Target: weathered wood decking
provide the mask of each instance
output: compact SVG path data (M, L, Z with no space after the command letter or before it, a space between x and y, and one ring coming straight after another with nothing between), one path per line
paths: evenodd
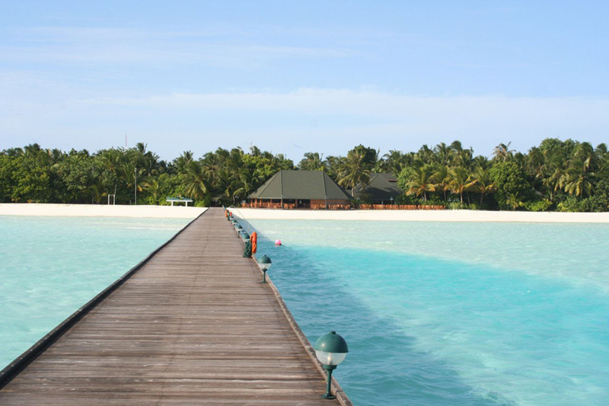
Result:
M242 258L243 246L219 209L210 209L122 285L86 315L0 391L0 405L81 405L104 404L137 405L170 404L243 404L330 405L339 402L319 399L325 390L324 380L288 322L270 287L259 283L261 274L252 260Z

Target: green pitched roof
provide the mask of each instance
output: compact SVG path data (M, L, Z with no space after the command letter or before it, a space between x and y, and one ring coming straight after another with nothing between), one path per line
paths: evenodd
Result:
M354 191L354 195L357 197L368 196L372 201L390 200L392 196L394 199L399 195L404 193L397 185L397 178L393 174L387 173L379 173L375 174L372 174L370 180L370 185L366 188L362 190L362 185L357 186Z
M349 200L350 196L343 191L328 175L321 171L310 171L282 170L277 173L260 187L256 192L252 193L249 197L251 199L290 199Z

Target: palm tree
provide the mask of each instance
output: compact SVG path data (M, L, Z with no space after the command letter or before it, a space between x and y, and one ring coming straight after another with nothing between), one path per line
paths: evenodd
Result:
M239 173L238 178L240 185L240 187L235 190L233 194L233 201L234 203L239 200L245 198L249 195L261 184L263 179L257 178L255 171L248 169L250 168L243 167Z
M432 162L432 157L433 159L434 154L433 150L428 147L428 145L424 144L419 150L416 154L417 158L418 159L428 164Z
M592 192L595 182L596 184L595 173L589 171L591 163L591 156L583 157L585 161L577 160L572 161L570 166L561 178L561 184L565 192L571 195L580 196L588 196L592 195Z
M176 166L178 173L186 172L185 171L188 166L193 160L193 152L191 151L185 151L177 158L176 158L174 162Z
M485 195L492 193L497 189L491 179L489 171L482 166L478 166L475 171L473 175L474 183L473 187L480 195L480 206L482 206Z
M256 146L252 145L251 147L250 145L250 154L253 156L258 156L262 155L262 153L260 149Z
M447 193L450 189L450 180L449 167L445 165L438 165L433 169L432 179L434 183L434 187L435 191L441 191L443 194L444 200L447 201Z
M326 168L327 173L333 180L337 181L339 177L340 170L343 165L346 158L339 156L328 156L324 161L324 165Z
M434 157L436 162L442 166L446 166L450 164L453 154L451 147L442 142L434 147L433 152L434 150Z
M160 196L161 186L158 180L154 178L149 184L147 191L149 194L149 199L152 200L152 204L156 204L155 205L159 204L159 200Z
M427 192L432 192L436 190L430 165L423 165L418 167L412 167L407 170L406 181L403 186L407 195L415 194L418 197L422 195L425 202L427 201Z
M512 209L514 212L519 206L520 208L523 204L522 200L521 202L520 194L518 193L513 193L508 195L506 201L506 202Z
M388 165L387 161L381 157L379 159L377 154L377 158L373 167L372 168L371 172L374 173L385 173L389 172Z
M141 168L137 168L134 163L130 162L124 162L120 167L118 171L119 178L123 180L127 187L127 192L128 196L132 191L134 195L134 202L137 202L137 193L142 191L149 186L148 179L145 175L145 170Z
M160 173L159 156L155 153L148 151L143 155L142 160L142 166L145 171L147 176L157 175Z
M353 150L344 161L339 170L338 179L339 185L351 188L352 198L354 195L354 188L358 185L362 185L362 189L369 185L370 179L371 171L364 162L365 158L365 155Z
M573 159L581 165L583 171L589 171L596 166L596 155L593 148L590 143L584 142L577 145L573 154Z
M509 160L513 155L514 151L509 149L511 142L507 142L509 143L507 145L502 143L495 147L493 151L494 159L498 161L504 162Z
M319 170L323 171L325 168L323 161L323 154L320 155L319 153L308 152L304 154L304 158L300 161L299 166L299 170Z
M91 193L92 199L92 203L96 203L98 204L100 203L102 198L104 197L105 193L101 192L100 187L98 184L92 184L87 187L86 191Z
M183 180L184 192L190 197L194 199L203 199L208 192L208 180L202 165L196 161L191 161L187 165Z
M564 186L567 180L567 162L563 162L552 165L551 174L549 177L544 178L543 182L545 186L549 188L550 194L550 200L553 201L554 193L564 188Z
M458 193L460 197L460 202L463 203L463 193L469 191L471 187L475 184L475 180L473 180L469 172L465 168L461 167L455 167L450 169L449 174L449 182L450 188L454 193ZM469 194L468 196L468 204L469 202Z
M470 148L466 149L462 149L454 155L452 162L452 166L460 166L468 169L471 168L474 160L473 155L473 150Z
M407 156L403 153L399 151L395 150L391 150L383 156L383 160L385 163L385 170L392 173L396 176L406 167L407 163Z
M451 143L450 148L456 153L458 153L463 150L462 144L461 141L456 140Z

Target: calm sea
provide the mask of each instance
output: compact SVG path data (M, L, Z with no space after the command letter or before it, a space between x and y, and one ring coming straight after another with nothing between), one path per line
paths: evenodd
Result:
M0 247L0 370L4 367L90 299L138 263L187 224L190 220L160 219L38 217L0 216L0 233L2 240Z
M609 398L609 225L380 222L253 220L252 225L262 233L260 254L267 253L274 263L269 273L311 343L329 330L335 330L349 342L350 354L336 372L337 377L356 405L606 405ZM279 238L285 244L277 249L272 242Z
M356 405L604 405L609 397L609 225L377 222L291 221L256 220L251 222L262 235L259 250L274 259L270 273L295 317L311 341L330 330L337 330L349 342L350 354L335 374ZM5 365L184 226L187 220L0 217L0 230L4 238L0 248L0 363ZM276 249L272 241L280 237L284 245Z

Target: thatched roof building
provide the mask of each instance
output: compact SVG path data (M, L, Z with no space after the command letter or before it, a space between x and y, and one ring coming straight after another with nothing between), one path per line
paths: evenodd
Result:
M248 197L249 205L253 207L296 208L310 208L314 209L329 208L347 208L350 203L350 196L331 179L328 175L321 171L281 170Z
M405 194L397 185L397 177L390 173L376 173L371 175L369 186L363 188L362 185L358 185L354 190L354 196L364 201L368 201L374 204L393 204L399 195Z

